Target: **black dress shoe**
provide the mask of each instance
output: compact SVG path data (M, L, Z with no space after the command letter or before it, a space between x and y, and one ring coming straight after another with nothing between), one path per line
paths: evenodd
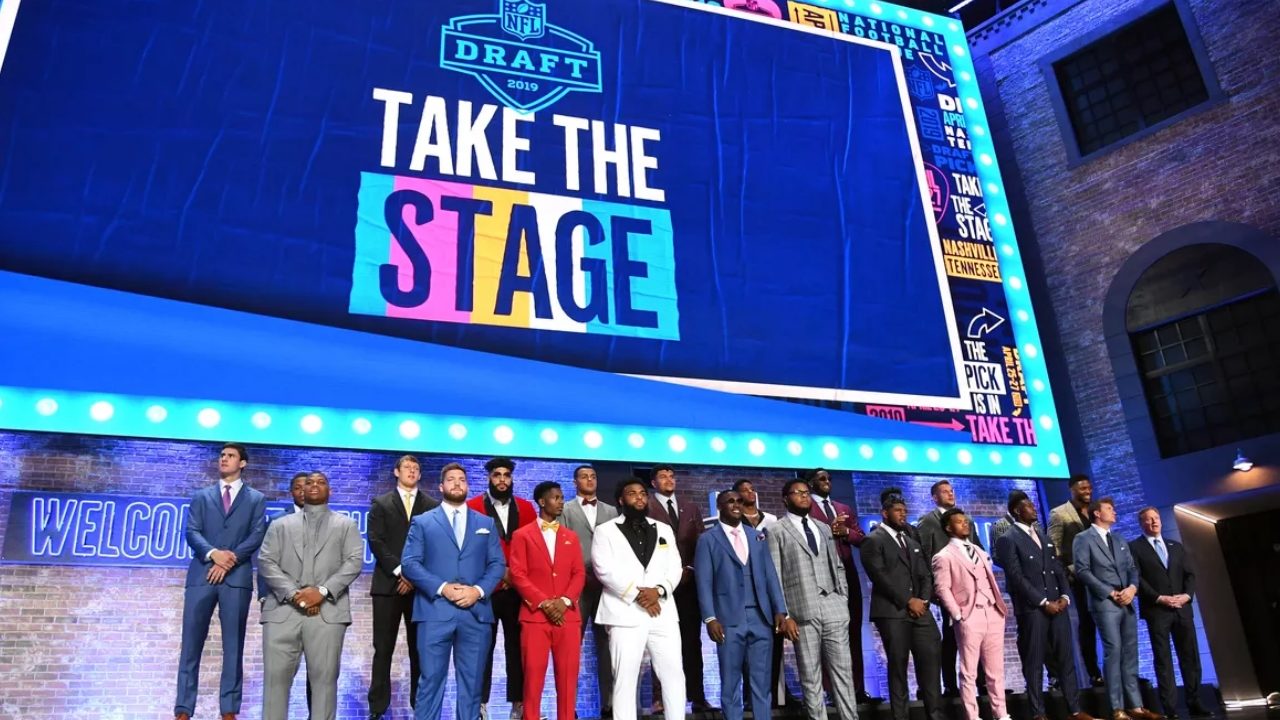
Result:
M1213 715L1211 711L1198 703L1193 705L1188 705L1188 712L1191 717L1209 717ZM1173 715L1171 714L1166 717L1173 717Z
M1093 676L1090 678L1091 686L1095 688L1100 688L1105 686L1105 679L1101 676Z
M856 694L856 700L858 704L877 705L884 703L884 698L869 695L869 693L863 691Z
M384 713L371 713L369 716L369 720L383 720L384 717Z

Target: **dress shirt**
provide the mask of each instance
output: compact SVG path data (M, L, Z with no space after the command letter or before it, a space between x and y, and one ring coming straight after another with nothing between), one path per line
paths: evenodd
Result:
M658 500L663 509L668 511L670 516L670 506L675 508L677 515L673 519L673 526L679 524L679 501L675 499L674 492L670 495L665 495L661 493L655 493Z
M219 505L221 504L224 493L224 487L230 486L231 490L231 505L233 505L243 485L242 479L238 477L233 481L228 483L223 480L219 481L217 493ZM219 548L213 548L206 555L206 560L210 560L214 551Z
M555 560L556 548L557 529L544 529L546 528L540 530L552 562ZM540 524L543 521L539 520Z
M505 501L499 501L489 494L488 498L493 507L498 518L498 521L501 525L501 530L504 537L507 535L507 530L508 514L511 502L510 498Z
M469 508L464 504L453 505L447 501L443 501L440 506L445 510L447 523L452 531L455 511L460 511L457 516L457 521L460 534L465 539ZM482 600L485 596L485 591L480 585L472 585L478 591ZM440 595L449 581L444 581L437 589L436 594Z
M588 522L589 527L593 527L596 525L599 501L596 497L596 502L592 504L587 504L582 497L578 499L582 510Z

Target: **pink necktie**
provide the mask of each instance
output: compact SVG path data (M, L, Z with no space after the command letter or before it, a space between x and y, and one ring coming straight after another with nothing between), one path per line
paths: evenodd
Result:
M230 485L224 485L223 504L224 514L228 513L231 506L231 489Z
M748 561L748 551L743 538L741 529L738 528L733 531L735 550L741 562L746 565Z

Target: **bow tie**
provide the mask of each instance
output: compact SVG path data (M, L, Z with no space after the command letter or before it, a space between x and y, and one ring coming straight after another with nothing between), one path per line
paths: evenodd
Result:
M588 500L583 498L582 503L585 506L596 506L598 501L597 499L592 499Z
M546 531L550 530L554 531L558 530L559 526L558 520L548 523L544 521L540 521L540 528L542 531Z

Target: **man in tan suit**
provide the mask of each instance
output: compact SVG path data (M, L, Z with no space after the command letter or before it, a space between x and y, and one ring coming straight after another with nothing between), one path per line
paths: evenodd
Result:
M1104 683L1097 656L1097 627L1089 606L1089 597L1084 583L1076 576L1072 554L1074 537L1091 525L1087 509L1092 499L1092 486L1088 475L1077 474L1070 477L1071 500L1051 510L1048 534L1058 552L1059 559L1067 571L1074 598L1073 604L1079 620L1078 633L1078 642L1084 661L1086 671L1093 687L1102 687Z

